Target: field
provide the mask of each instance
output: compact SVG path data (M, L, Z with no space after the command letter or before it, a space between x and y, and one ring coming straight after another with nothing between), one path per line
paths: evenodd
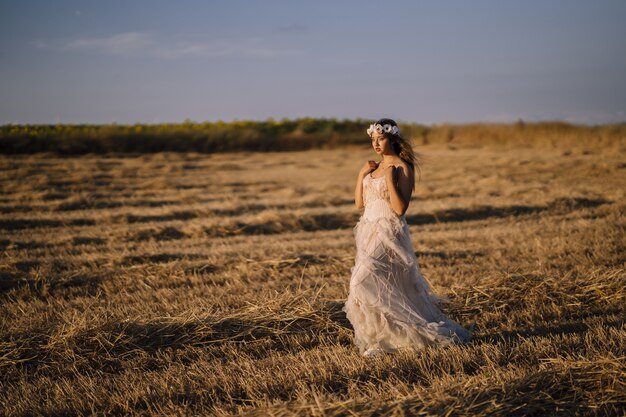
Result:
M266 416L309 415L444 415L448 416L583 415L623 415L626 411L626 235L624 227L626 161L624 149L596 147L454 147L441 142L417 146L425 164L407 215L418 262L436 292L449 298L444 312L465 326L476 323L474 339L467 345L424 349L372 358L361 358L352 342L352 327L340 310L346 297L355 251L353 229L361 213L353 204L354 180L361 165L376 155L365 145L291 152L171 153L65 156L44 153L0 157L0 243L3 255L0 267L0 415L139 414L143 415L238 414Z

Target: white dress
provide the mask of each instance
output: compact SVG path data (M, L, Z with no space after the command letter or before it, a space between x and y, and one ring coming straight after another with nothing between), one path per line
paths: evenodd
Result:
M363 180L363 197L365 210L353 230L357 250L354 265L351 269L351 277L348 297L342 309L354 328L354 342L361 354L367 355L372 352L390 352L402 348L421 348L428 345L461 343L471 339L471 332L445 316L439 307L446 298L435 295L422 275L414 251L405 215L399 216L391 209L387 182L384 176L375 178L368 174Z

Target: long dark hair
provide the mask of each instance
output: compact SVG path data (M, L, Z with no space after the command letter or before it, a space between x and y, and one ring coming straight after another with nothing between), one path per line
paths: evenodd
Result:
M414 173L417 169L419 176L419 180L421 180L421 168L422 162L419 154L415 152L409 140L403 137L400 132L399 134L394 134L390 132L383 132L382 134L389 140L391 141L393 148L400 158L412 167ZM382 125L389 124L398 127L397 123L392 119L386 118L381 118L375 123ZM415 186L413 183L413 189Z

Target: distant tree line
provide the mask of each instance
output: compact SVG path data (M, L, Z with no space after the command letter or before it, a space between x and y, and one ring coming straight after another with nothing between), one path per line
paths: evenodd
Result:
M363 119L305 118L275 120L270 118L264 121L200 122L186 121L182 123L164 124L102 125L80 124L28 125L11 124L0 126L0 154L17 154L47 152L62 154L113 153L148 153L165 151L210 153L232 151L285 151L318 148L334 148L349 145L369 146L369 139L365 131L372 121ZM451 146L552 146L615 146L623 148L626 142L626 123L598 125L577 125L559 121L537 122L525 122L520 120L515 123L482 123L426 125L415 123L399 123L402 134L416 145L442 143Z

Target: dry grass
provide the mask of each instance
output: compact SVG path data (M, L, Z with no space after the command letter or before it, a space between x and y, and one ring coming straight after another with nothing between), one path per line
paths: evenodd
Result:
M417 148L426 157L422 177L407 215L421 269L438 293L449 297L445 313L465 325L476 322L475 339L467 345L404 351L378 358L363 359L352 344L352 330L340 308L347 295L354 250L353 228L360 214L351 201L356 171L373 154L362 148L273 153L167 154L121 157L90 156L61 158L44 154L0 159L1 196L0 333L0 415L142 414L147 415L370 415L624 415L626 408L626 302L624 188L626 178L624 150L593 148L454 148L433 144Z

